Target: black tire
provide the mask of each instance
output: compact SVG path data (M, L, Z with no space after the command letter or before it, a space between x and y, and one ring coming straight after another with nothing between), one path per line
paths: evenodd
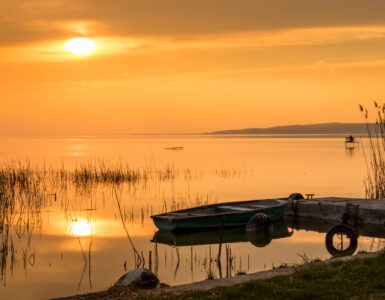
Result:
M294 193L290 195L289 194L288 200L297 200L304 199L303 195L299 193Z
M246 234L248 239L254 246L259 247L264 247L270 243L272 239L272 232L273 228L272 221L270 217L263 213L256 213L248 222L246 228Z
M344 224L339 224L334 226L329 229L326 235L325 240L326 247L329 253L333 256L346 256L351 255L356 251L357 247L357 235L353 228ZM342 251L335 248L333 244L333 239L336 234L345 234L349 237L350 241L349 247L347 249L343 250Z
M265 214L260 212L261 213L257 213L252 217L249 220L246 227L246 231L250 231L252 232L256 231L260 231L261 229L266 230L266 229L271 223L272 222L270 217Z

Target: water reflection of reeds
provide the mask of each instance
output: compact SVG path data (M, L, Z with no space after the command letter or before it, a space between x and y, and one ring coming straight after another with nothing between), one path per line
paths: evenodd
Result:
M35 255L35 249L31 242L34 232L41 231L42 221L40 212L43 206L43 192L44 186L41 185L41 174L35 174L32 169L29 163L24 164L18 163L15 168L6 167L0 168L0 257L0 281L6 284L7 267L9 267L12 275L16 265L21 264L26 272L29 266L34 266L36 260ZM18 244L19 249L16 248Z
M27 275L28 268L34 266L36 261L36 252L35 247L32 242L33 236L41 230L41 216L38 211L31 211L27 210L23 206L23 210L13 213L8 213L2 221L3 226L0 230L0 280L5 286L7 279L7 268L13 276L15 267L21 265Z

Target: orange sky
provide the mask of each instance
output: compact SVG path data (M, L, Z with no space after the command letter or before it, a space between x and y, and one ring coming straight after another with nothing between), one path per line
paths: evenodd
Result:
M199 132L226 129L338 121L343 122L362 122L357 103L370 105L372 100L385 101L385 1L381 0L264 0L143 0L139 1L123 0L0 0L0 134L78 134ZM66 42L75 37L88 37L99 47L89 55L74 55L64 49Z

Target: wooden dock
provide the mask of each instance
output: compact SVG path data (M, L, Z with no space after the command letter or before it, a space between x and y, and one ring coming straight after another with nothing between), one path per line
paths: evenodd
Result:
M372 224L380 225L385 230L385 199L373 199L353 198L331 197L324 198L304 199L294 200L290 200L286 214L287 216L311 218L317 219L334 221L346 223L353 225Z

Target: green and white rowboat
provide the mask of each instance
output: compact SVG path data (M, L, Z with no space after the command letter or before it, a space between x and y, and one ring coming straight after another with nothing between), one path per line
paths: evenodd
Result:
M273 221L277 220L283 217L288 203L288 198L280 198L278 199L252 200L246 201L231 202L200 206L193 208L180 210L151 216L156 226L159 230L174 231L186 231L193 230L212 229L224 227L228 227L245 226L251 218L257 213L264 213Z

